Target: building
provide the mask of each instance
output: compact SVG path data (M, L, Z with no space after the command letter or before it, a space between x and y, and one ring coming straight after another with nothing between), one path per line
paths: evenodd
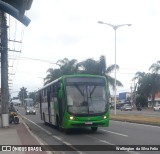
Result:
M119 93L119 99L121 103L129 103L130 105L131 101L131 93L129 92L122 92L124 93Z
M148 107L157 106L159 103L160 105L160 92L156 93L154 102L152 102L152 97L149 97L148 100Z

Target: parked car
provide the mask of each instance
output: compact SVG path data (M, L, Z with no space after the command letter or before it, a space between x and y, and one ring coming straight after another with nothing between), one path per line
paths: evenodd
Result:
M28 106L30 107L26 107L26 115L29 114L36 114L36 110L34 106Z
M160 104L158 105L153 107L154 111L160 111Z
M128 104L125 104L125 105L121 107L121 111L124 111L122 110L127 111L132 111L132 106Z

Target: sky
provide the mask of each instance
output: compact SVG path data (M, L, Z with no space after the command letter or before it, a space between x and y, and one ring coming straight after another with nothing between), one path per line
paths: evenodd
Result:
M102 21L113 25L132 24L132 26L125 26L119 27L116 31L116 62L120 69L116 72L117 79L121 81L123 85L121 88L117 87L117 94L121 92L131 92L131 87L135 86L132 80L137 71L145 72L149 72L149 67L160 59L159 55L160 47L159 39L160 35L160 17L159 0L33 0L32 6L30 10L25 13L32 21L27 28L10 16L8 16L8 23L10 27L8 34L9 39L13 40L22 41L22 43L9 42L9 48L17 51L21 50L21 52L9 52L9 80L11 81L10 90L12 96L16 96L21 87L26 87L28 92L32 92L37 90L43 86L43 78L45 78L47 74L46 72L48 68L59 68L54 63L61 59L68 58L69 60L77 58L78 62L91 58L98 61L101 55L106 56L106 62L107 66L111 65L115 63L115 32L113 28L105 24L99 24L98 21ZM111 75L114 77L114 71Z

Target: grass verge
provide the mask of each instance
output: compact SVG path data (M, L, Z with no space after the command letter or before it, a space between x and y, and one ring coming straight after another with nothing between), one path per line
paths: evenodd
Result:
M111 114L110 117L111 120L114 120L128 122L138 123L145 124L156 125L160 126L160 118L156 117L143 116L139 115L129 115L115 114L117 115Z

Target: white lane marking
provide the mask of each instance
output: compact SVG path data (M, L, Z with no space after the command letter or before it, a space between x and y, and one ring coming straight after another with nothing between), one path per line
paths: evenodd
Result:
M89 136L87 137L91 138L95 140L97 140L103 143L107 143L105 144L116 146L116 145L109 142L105 140L102 140L92 136L88 135L85 136ZM141 154L141 153L133 151L123 151L131 154Z
M76 148L74 146L73 147L71 143L70 145L70 143L65 141L61 138L57 136L53 135L52 137L57 139L58 140L62 142L66 145L67 145L80 154L86 154L80 151Z
M105 140L102 140L95 137L88 135L84 135L92 139L97 140L101 142L105 143L109 145L115 145Z
M42 127L38 125L34 122L27 118L22 115L21 114L22 117L35 125L42 130L48 134L48 135L52 135L52 136L54 138L60 141L64 144L69 146L78 153L81 154L86 154L80 151L76 148L74 146L73 147L71 143L70 145L70 143L65 141L61 138L55 135L53 135L52 134L52 133L46 130Z
M69 146L75 150L77 151L75 152L78 152L80 154L86 154L83 152L77 150L79 149L77 149L68 142L64 141L63 139L55 135L53 135L52 134L52 133L46 130L42 127L38 125L34 122L22 115L21 115L23 118L29 121L35 125L39 128L44 131L49 135L52 135L52 136L54 138L58 140L59 140L65 144ZM109 142L105 140L101 140L95 137L92 137L88 135L85 135L93 139L99 140L100 142L105 143L111 145L115 145L116 147L116 145ZM132 154L140 154L140 153L132 151L125 151Z
M34 122L22 115L21 114L22 117L32 123L45 132L49 135L52 135L52 133L46 130Z
M125 137L128 137L128 135L118 133L106 130L102 129L99 130L103 131L108 132L113 134Z

